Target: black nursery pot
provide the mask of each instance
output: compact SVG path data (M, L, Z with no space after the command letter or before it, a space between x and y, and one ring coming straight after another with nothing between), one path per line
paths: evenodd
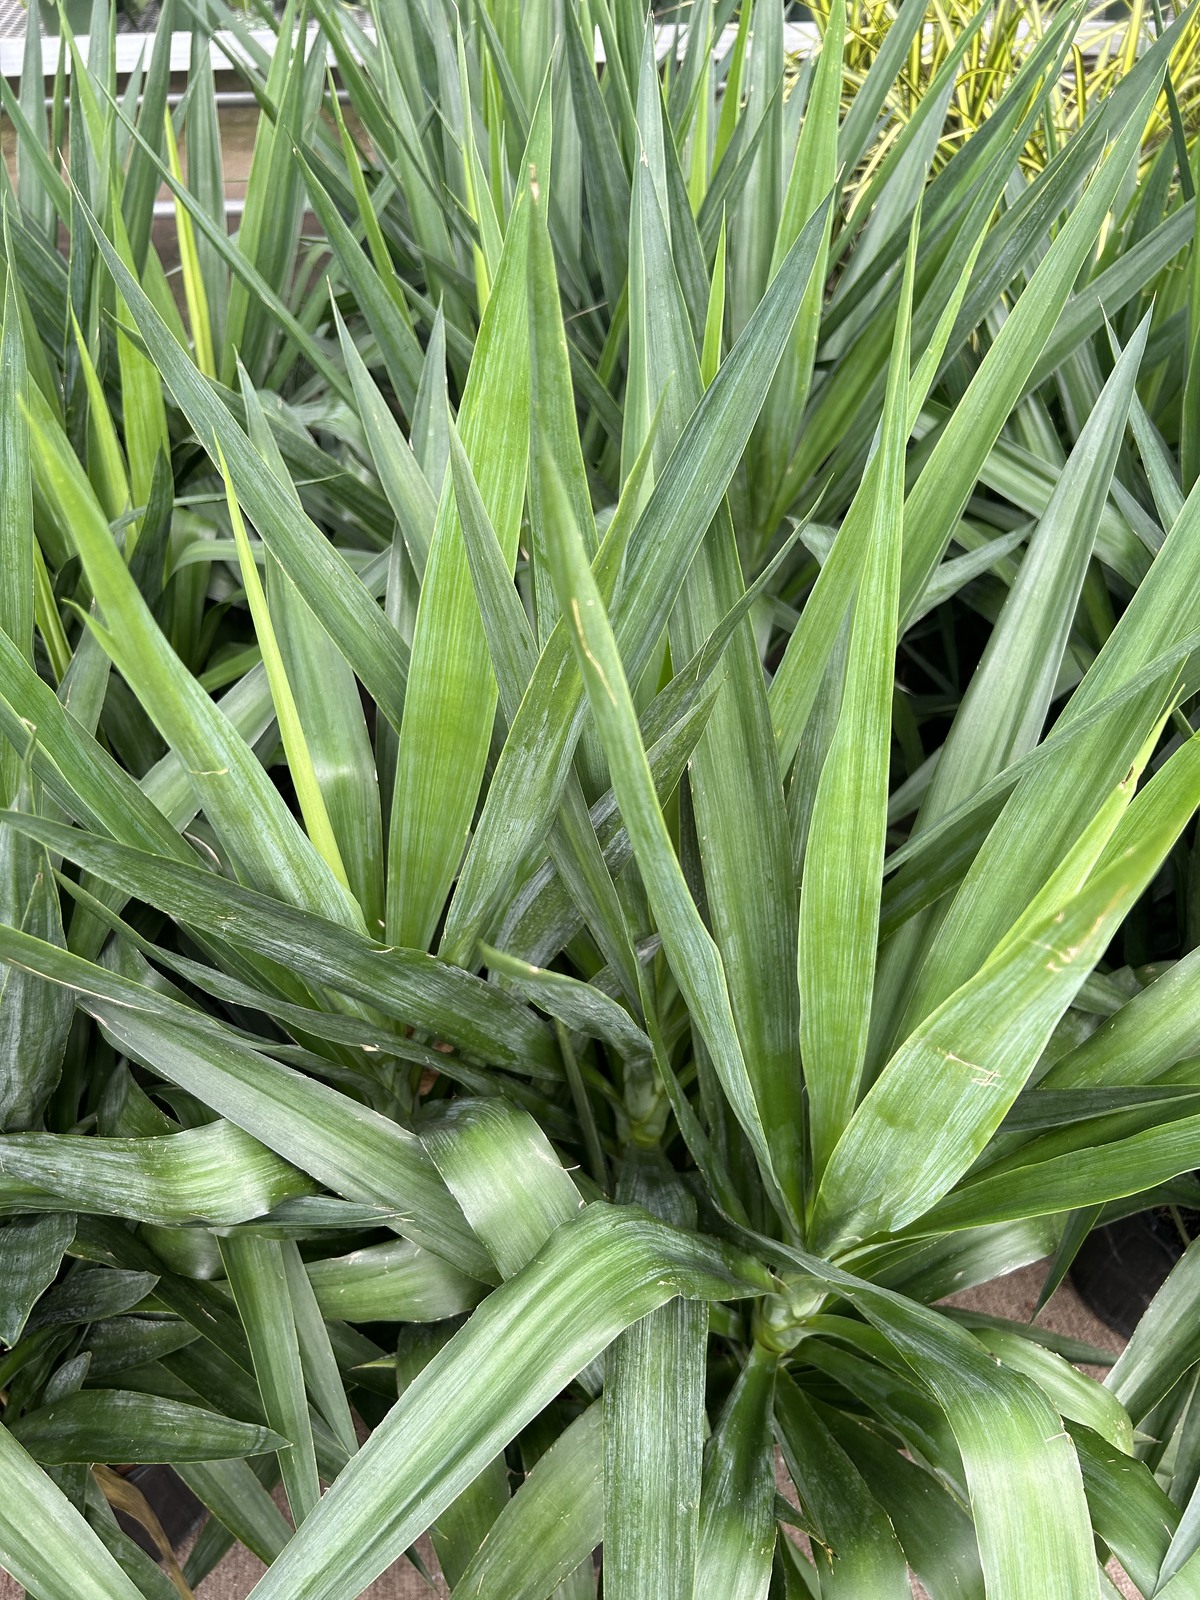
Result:
M1092 1231L1079 1250L1069 1275L1082 1300L1105 1324L1124 1337L1130 1337L1149 1304L1184 1251L1184 1242L1174 1218L1158 1211L1146 1211L1109 1223Z
M205 1516L205 1507L170 1467L165 1465L148 1465L135 1468L127 1474L129 1482L138 1488L157 1517L172 1548L177 1551ZM148 1533L141 1525L118 1511L117 1520L123 1530L144 1550L156 1560L161 1560L161 1553Z

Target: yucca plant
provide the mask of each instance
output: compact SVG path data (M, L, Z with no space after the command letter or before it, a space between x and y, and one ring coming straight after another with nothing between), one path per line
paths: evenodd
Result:
M1022 0L981 8L968 4L894 5L888 0L864 0L846 10L843 88L847 109L881 51L894 52L895 71L876 138L859 171L859 183L867 181L912 117L919 113L936 145L930 164L936 172L988 118L1022 64L1061 15L1063 5L1027 3ZM1062 74L1033 125L1020 160L1029 171L1041 170L1075 133L1095 103L1112 89L1164 27L1164 7L1134 0L1130 4L1087 6L1076 29ZM1186 143L1186 129L1195 127L1200 80L1197 72L1200 30L1194 13L1177 35L1169 67L1170 89L1152 110L1143 137L1139 172L1145 176L1163 145L1173 139ZM811 8L820 29L827 27L831 7L818 3ZM799 75L806 71L803 58L794 64Z
M1190 12L1162 31L1040 170L1021 161L1070 61L1076 10L1055 14L979 129L936 165L945 101L930 91L863 187L857 182L924 9L904 6L849 106L842 107L844 15L789 94L780 0L696 6L680 52L627 0L379 4L371 31L329 0L284 15L273 53L219 0L167 6L151 60L118 93L109 8L96 0L86 60L69 30L48 111L36 51L18 93L0 88L19 140L20 179L4 202L0 423L0 784L4 788L0 1016L0 1563L41 1600L187 1596L235 1539L269 1563L259 1600L349 1600L429 1529L445 1583L459 1600L727 1600L909 1596L1071 1600L1112 1593L1111 1556L1146 1596L1200 1593L1196 1249L1188 1252L1104 1386L1071 1365L1099 1352L937 1302L1046 1255L1048 1295L1095 1223L1152 1205L1197 1206L1196 681L1200 426L1193 204L1175 139L1137 185L1141 143ZM145 1557L114 1518L155 1519L117 1465L169 1461L212 1513L184 1568ZM244 211L229 235L208 34L220 26L262 110ZM194 29L187 93L171 104L167 37ZM155 196L174 196L178 271L159 252Z

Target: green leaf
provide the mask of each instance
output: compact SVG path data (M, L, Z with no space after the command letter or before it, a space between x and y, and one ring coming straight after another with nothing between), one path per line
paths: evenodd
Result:
M1070 1440L1045 1396L1021 1375L1003 1371L976 1341L937 1312L865 1284L820 1261L794 1253L819 1282L851 1299L892 1344L944 1410L962 1455L987 1590L1015 1600L1053 1595L1054 1600L1074 1600L1096 1592L1096 1566L1079 1464ZM1046 1503L1056 1506L1053 1519L1043 1515Z
M1077 1448L1089 1509L1095 1529L1142 1591L1157 1593L1155 1585L1178 1523L1180 1515L1145 1464L1120 1451L1084 1427L1076 1425L1070 1430Z
M322 1314L325 1318L364 1322L435 1322L471 1311L485 1292L480 1282L456 1270L450 1263L406 1240L395 1240L384 1244L369 1246L342 1257L328 1258L308 1264L307 1275Z
M650 1040L622 1006L596 987L552 970L534 966L482 944L480 950L492 973L501 975L512 989L528 998L568 1027L602 1040L625 1058L648 1057L652 1052Z
M451 460L456 498L460 497L468 556L506 715L511 711L510 732L447 913L439 954L462 963L472 960L483 917L520 860L538 840L528 832L527 800L506 810L493 802L491 796L521 773L545 772L544 762L533 768L534 747L543 752L546 717L553 714L545 703L548 666L558 665L560 675L571 670L564 626L560 620L531 674L533 646L527 619L514 608L515 593L479 497L469 467L452 445ZM548 795L551 805L565 794L559 820L564 835L551 841L564 886L594 916L598 938L614 931L610 920L612 889L603 884L579 813L581 799L568 762L570 739L563 744L560 796ZM598 583L606 597L614 593L651 460L648 443L630 475L594 562ZM611 953L616 970L625 974L631 959L620 947ZM557 680L549 689L553 700L560 694Z
M30 1319L31 1326L42 1327L62 1326L116 1316L137 1306L154 1290L157 1280L153 1273L100 1269L77 1270L68 1274L43 1297Z
M190 216L182 201L177 196L174 209L180 256L180 268L192 337L194 358L201 374L214 379L217 371L207 297ZM168 165L177 185L183 180L172 122L169 113L164 110L164 128Z
M1200 971L1200 954L1190 951L1101 1023L1092 1034L1052 1065L1039 1086L1052 1093L1080 1088L1148 1085L1190 1054L1196 1035L1196 1007L1200 1000L1197 976Z
M349 892L349 884L318 780L270 616L266 594L259 578L242 516L219 444L217 449L242 578L258 644L270 688L282 742L304 822L313 845L339 883Z
M0 968L0 1130L13 1131L38 1127L61 1072L74 1012L70 999L34 977L11 968ZM58 895L49 855L35 840L8 829L0 838L0 921L59 946L65 943ZM15 797L22 810L32 810L30 785L23 781Z
M934 824L1037 744L1062 669L1070 631L1127 418L1148 330L1146 321L1123 354L1086 423L1035 530L1002 613L963 696L919 811L914 834ZM875 1025L881 1034L890 1027L912 1027L942 995L920 982L919 953L933 941L941 915L936 911L914 921L890 945L883 960ZM931 975L937 977L937 962L930 962Z
M1092 546L1125 427L1150 325L1146 319L1117 363L1068 460L1028 547L1004 610L963 699L920 812L922 824L935 820L1036 744L1053 697Z
M1194 808L1193 751L1189 744L1131 805L1095 875L1082 887L1066 873L1048 888L974 977L947 999L901 1045L855 1114L832 1158L813 1213L816 1235L826 1243L902 1226L929 1208L963 1174L983 1148L1029 1074L1057 1022ZM1111 827L1102 814L1090 832L1103 844Z
M242 1232L220 1240L221 1258L247 1338L267 1422L287 1443L279 1452L279 1465L293 1519L297 1528L321 1498L298 1341L281 1243Z
M678 1233L626 1209L595 1205L556 1232L529 1266L494 1292L413 1382L254 1591L257 1600L315 1600L350 1600L427 1526L520 1429L627 1326L677 1294L723 1297L770 1286L766 1277L739 1278L744 1268L697 1238Z
M1200 1359L1200 1344L1195 1321L1196 1286L1200 1272L1200 1248L1189 1246L1150 1305L1129 1342L1108 1375L1107 1384L1137 1425L1141 1423L1177 1380Z
M146 1462L201 1461L255 1455L278 1448L286 1442L270 1430L172 1400L121 1390L90 1390L77 1393L29 1413L10 1426L9 1432L38 1461L47 1464L101 1461Z
M560 610L572 626L572 641L613 780L613 786L671 967L711 1054L723 1088L774 1193L782 1200L762 1119L736 1028L720 952L709 934L690 895L658 804L617 643L565 499L560 497L548 524L554 531L548 550Z
M11 1348L19 1340L31 1311L44 1291L57 1275L62 1259L74 1236L76 1219L70 1214L56 1215L23 1215L14 1217L0 1232L0 1341Z
M167 0L160 11L153 52L141 99L138 125L155 155L161 151L164 131L164 114L168 101L172 31L178 15L174 0ZM134 260L144 262L149 242L154 203L159 187L158 177L149 153L136 143L131 151L123 188L124 225L135 248ZM189 168L194 177L197 162L194 141L189 127Z
M353 926L357 918L351 901L299 830L278 793L250 749L188 673L159 630L113 542L107 524L60 429L44 412L31 416L30 429L37 469L69 517L77 549L105 621L95 625L108 653L138 694L168 743L178 751L208 815L242 873L261 886Z
M359 1441L329 1333L302 1261L298 1244L293 1240L283 1240L282 1255L305 1385L319 1413L348 1458L357 1451Z
M411 414L420 378L421 350L407 316L355 239L313 170L301 156L296 158L303 174L309 200L331 245L334 257L375 335L392 387L405 411Z
M780 212L778 230L772 250L771 276L804 224L820 207L837 182L838 126L845 42L845 16L840 7L831 7ZM763 472L765 481L752 490L756 503L772 505L791 456L809 395L825 299L828 255L828 235L823 239L789 347L782 359L752 452L756 469Z
M484 630L496 675L501 709L510 726L518 714L520 701L534 669L535 649L527 620L456 431L451 431L451 458L455 494ZM567 777L560 816L552 828L548 842L550 854L581 913L620 978L627 997L637 996L638 980L624 915L589 819L580 783L573 775ZM453 904L440 952L450 958L454 925Z
M31 966L39 974L76 989L82 1003L124 1051L147 1062L179 1087L198 1093L206 1104L347 1198L380 1202L405 1214L407 1232L465 1266L489 1274L489 1262L415 1136L348 1097L254 1051L233 1034L211 1024L186 1007L10 929L0 928L0 949L5 960Z
M617 615L618 635L631 677L636 680L660 637L688 564L735 471L811 273L825 212L805 226L755 314L696 409L636 522L623 591L630 598ZM454 948L469 951L480 934L514 860L523 859L543 833L555 808L582 725L583 683L570 659L572 648L567 627L560 621L546 646L499 761L474 835L477 841L503 833L505 846L476 861L469 905L465 895L472 867L470 855L446 926L460 916Z
M678 1299L651 1311L617 1339L606 1355L604 1375L604 1582L613 1600L631 1600L651 1588L672 1600L693 1594L696 1579L702 1473L704 1362L708 1328L707 1308L700 1304ZM642 1205L668 1222L683 1227L694 1221L694 1204L677 1180L636 1159L627 1162L617 1189L618 1200Z
M856 1104L865 1059L878 934L879 904L877 887L884 859L903 513L904 449L909 366L909 324L919 222L914 217L874 472L865 476L858 494L871 497L868 555L854 604L841 709L817 787L806 849L800 901L798 960L800 1035L808 1092L813 1178L818 1184Z
M815 1561L821 1578L821 1594L832 1599L864 1594L882 1597L905 1597L911 1592L905 1558L889 1521L851 1461L828 1430L814 1406L791 1380L782 1375L776 1382L775 1415L784 1458L801 1502L803 1519L813 1543Z
M911 544L906 542L901 604L903 620L938 562L1003 421L1034 365L1101 226L1138 145L1147 114L1159 92L1158 80L1153 77L1114 141L1112 149L1038 267L992 345L907 498L904 522L915 531Z
M843 1413L826 1408L820 1413L893 1525L910 1567L934 1600L983 1600L984 1588L977 1543L970 1517L935 1475L906 1458L876 1432Z
M417 577L423 578L436 521L439 497L425 475L366 366L334 304L334 312L342 350L354 389L356 404L376 472L399 526Z
M837 643L865 557L871 498L859 497L853 502L817 578L772 681L769 700L781 769L785 771L791 766L821 684L825 669ZM906 434L912 431L935 377L970 280L981 238L968 258L910 382L905 426Z
M738 1040L764 1129L774 1180L794 1213L800 1208L805 1163L798 1035L798 993L787 968L795 949L797 910L791 889L789 836L763 675L749 618L732 635L723 662L724 680L689 767L689 789L701 838L704 887L715 945L720 953ZM677 174L673 142L666 138L652 50L647 49L639 97L639 128L646 150L635 177L630 281L631 389L640 382L646 394L638 409L627 404L626 431L634 445L655 404L662 403L661 454L676 441L693 413L717 387L703 388L691 318L702 316L702 304L685 306L686 262L701 253L689 210L665 218L661 202ZM683 580L668 626L672 657L691 659L744 592L740 553L728 508L720 502ZM738 303L741 289L773 260L774 215L764 236L761 218L749 232L734 227L731 244L740 244L747 258L731 278L730 301L733 327L741 327L747 306ZM752 94L774 92L763 66L776 44L771 0L760 0L756 50L751 57ZM752 181L777 208L775 157L768 138L756 158ZM827 225L828 206L814 214L812 225Z
M196 1496L237 1539L268 1565L276 1558L292 1534L292 1529L249 1465L243 1459L199 1463L178 1463L174 1469Z
M23 335L15 291L16 277L11 271L6 277L2 331L0 335L0 565L8 576L0 602L0 630L32 664L34 624L34 527L27 425L24 408L28 384ZM7 743L0 745L0 793L9 804L17 792L22 750Z
M1108 1444L1130 1456L1134 1454L1134 1430L1124 1407L1107 1389L1075 1368L1061 1356L1017 1334L1001 1329L980 1328L975 1336L1005 1364L1024 1374L1040 1387L1064 1419L1083 1424Z
M627 277L630 189L625 166L596 74L593 52L594 35L588 35L582 13L579 27L570 26L575 17L568 16L562 34L571 90L572 106L580 129L584 181L602 281L610 306L617 306Z
M416 948L428 948L464 848L483 773L497 692L462 541L455 497L449 482L444 484L414 631L412 665L400 738L389 842L387 925L389 939ZM529 182L522 185L508 222L501 265L483 319L459 413L458 430L507 562L515 560L528 452L528 342L524 315ZM524 166L544 173L548 165L549 99L547 95L531 130Z
M266 1213L286 1199L313 1191L307 1179L229 1122L215 1121L205 1126L160 1137L119 1139L52 1134L16 1134L0 1139L0 1207L11 1209L25 1203L28 1209L49 1209L133 1218L165 1227L192 1223L226 1227Z
M0 1454L7 1490L0 1505L0 1566L33 1593L79 1596L79 1600L140 1600L140 1590L123 1572L79 1513L5 1426L0 1428Z
M774 1520L775 1472L771 1422L777 1365L774 1355L754 1346L706 1447L696 1567L696 1600L761 1600L767 1589L776 1538Z
M86 208L88 224L147 349L205 450L219 441L239 498L262 538L302 594L321 594L323 623L394 727L400 725L408 663L407 651L347 562L288 496L281 496L274 478L211 385L197 371Z
M320 985L329 985L410 1025L427 1030L475 1055L547 1077L559 1077L560 1066L544 1026L516 1001L434 957L413 951L387 950L346 929L249 890L198 867L118 845L75 829L9 812L5 820L11 828L25 831L99 876L184 922L266 957Z
M584 1202L541 1129L529 1114L498 1099L459 1100L448 1105L422 1131L423 1143L478 1238L484 1243L502 1278L509 1278L528 1263L558 1226L576 1216Z
M454 1586L455 1600L544 1600L582 1563L591 1561L592 1552L604 1537L603 1467L604 1463L604 1407L597 1401L572 1423L539 1459L493 1525L480 1550Z

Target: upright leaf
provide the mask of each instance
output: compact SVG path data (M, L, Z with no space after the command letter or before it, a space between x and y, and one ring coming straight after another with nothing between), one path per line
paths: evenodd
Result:
M412 665L401 728L388 848L387 937L415 948L428 948L464 849L486 757L497 692L463 546L455 498L448 480L443 486L414 632ZM459 433L507 560L514 561L526 475L528 415L528 343L525 310L529 183L522 185L508 222L500 267L480 330L459 415ZM524 165L546 176L549 103L547 96L534 123Z
M840 714L818 783L806 849L800 904L798 959L801 1040L808 1091L813 1174L818 1183L855 1105L865 1059L878 930L878 889L885 847L893 690L903 518L903 481L909 357L909 322L918 230L914 219L904 286L900 299L887 396L874 463L858 492L871 497L869 549L854 605Z

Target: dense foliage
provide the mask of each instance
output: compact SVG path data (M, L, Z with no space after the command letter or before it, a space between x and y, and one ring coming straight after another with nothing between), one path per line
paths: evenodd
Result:
M888 9L868 58L836 7L815 58L788 63L781 0L696 2L687 33L648 27L635 0L379 0L370 31L333 0L286 12L271 51L222 0L169 0L150 60L118 87L110 6L96 0L85 59L69 32L47 104L33 3L25 79L5 96L20 173L4 200L0 420L0 794L0 1563L42 1600L185 1597L235 1539L270 1563L258 1600L349 1600L426 1530L459 1600L584 1599L711 1600L907 1598L913 1571L933 1599L1072 1600L1109 1593L1112 1554L1146 1595L1200 1595L1199 1256L1188 1251L1104 1386L1071 1365L1097 1353L935 1302L1048 1255L1047 1295L1096 1223L1153 1205L1200 1208L1197 662L1200 650L1200 288L1186 116L1192 17L1148 25L1101 91L1063 113L1080 7L1052 8L1016 50L1007 5L959 18L915 0ZM145 1557L113 1518L150 1513L114 1465L170 1461L212 1513L183 1570ZM229 233L210 33L219 27L262 111L245 204ZM167 38L194 29L186 91L171 96ZM987 45L986 119L970 95ZM926 38L936 70L912 99ZM795 1494L776 1494L775 1441ZM281 1478L296 1532L269 1495Z

